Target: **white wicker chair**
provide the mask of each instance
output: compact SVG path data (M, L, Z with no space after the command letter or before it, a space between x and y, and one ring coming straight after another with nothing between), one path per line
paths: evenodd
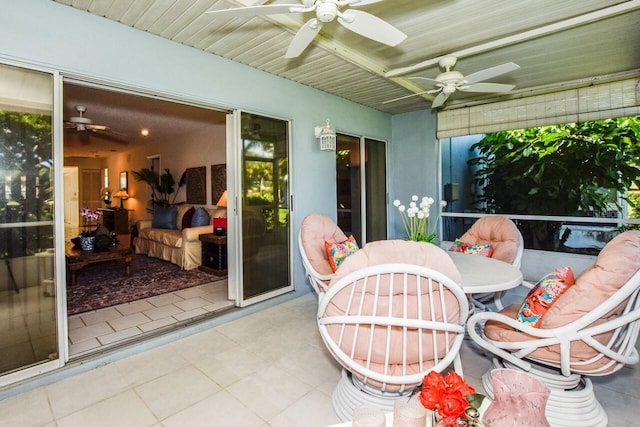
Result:
M325 292L328 284L334 275L329 262L325 247L325 241L336 243L345 241L347 237L337 225L329 217L319 214L310 214L303 220L298 238L298 244L306 276L309 280L314 290L319 294Z
M639 357L636 347L640 328L640 231L622 233L605 247L592 267L576 279L576 284L569 288L543 318L560 305L553 315L567 316L568 323L550 319L550 323L563 323L551 328L543 322L539 328L530 327L514 319L519 306L510 306L498 313L483 312L471 316L466 327L471 339L494 355L493 367L505 367L523 370L541 379L550 388L551 393L546 409L546 416L552 426L607 426L607 415L594 394L591 380L585 376L602 376L612 374L628 364L638 363ZM488 394L493 395L489 371L483 376L483 384ZM596 290L590 281L594 278L600 279L606 292ZM580 286L588 292L580 294ZM604 301L598 301L601 294ZM615 252L612 244L615 239Z
M489 215L479 219L473 224L469 230L460 237L461 241L474 245L492 243L494 247L494 251L492 258L511 264L516 268L520 269L524 248L524 243L522 235L514 223L509 218L499 215ZM494 292L496 293L477 294L473 295L472 301L475 307L481 310L487 310L486 304L493 301L499 311L504 308L501 299L503 292Z
M387 411L392 411L394 400L411 393L429 370L442 371L453 363L455 370L462 375L459 351L465 335L465 324L468 313L468 300L460 286L460 276L446 252L431 244L401 241L382 241L371 243L348 258L341 266L319 303L318 324L321 337L334 358L343 366L342 376L334 391L332 401L337 415L344 421L351 419L353 408L363 403L377 406ZM398 258L404 262L421 264L399 264ZM392 264L381 263L388 259Z

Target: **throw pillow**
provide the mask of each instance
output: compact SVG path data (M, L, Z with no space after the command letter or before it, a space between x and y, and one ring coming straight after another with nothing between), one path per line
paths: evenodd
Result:
M354 253L359 250L358 244L353 236L350 236L347 240L343 242L335 243L325 241L325 246L330 264L333 272L336 272L338 268L344 261L348 256Z
M518 311L516 319L521 322L534 327L538 327L542 321L542 317L567 289L575 283L574 275L570 267L562 267L551 272L542 277L529 292Z
M185 212L182 218L181 226L181 230L182 229L190 228L192 223L192 219L194 215L196 209L192 206Z
M176 229L177 227L176 223L177 217L177 208L174 206L166 207L155 205L153 214L152 227L162 229Z
M192 218L191 227L196 227L209 225L210 223L210 217L208 213L204 208L200 207L196 209L194 213Z
M473 245L469 243L464 242L459 239L456 239L453 246L450 249L450 251L458 252L483 256L487 257L491 257L493 253L493 247L492 243L488 243L483 245Z

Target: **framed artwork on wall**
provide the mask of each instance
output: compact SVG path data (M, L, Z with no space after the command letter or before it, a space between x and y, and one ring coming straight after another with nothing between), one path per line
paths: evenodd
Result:
M186 202L189 204L193 204L202 205L206 204L206 166L200 166L202 167L186 168Z
M123 191L128 192L128 173L125 171L121 171L119 177L119 185L120 190L125 190Z
M212 204L217 204L220 198L226 189L227 185L226 172L226 164L220 164L216 165L211 165L211 198Z

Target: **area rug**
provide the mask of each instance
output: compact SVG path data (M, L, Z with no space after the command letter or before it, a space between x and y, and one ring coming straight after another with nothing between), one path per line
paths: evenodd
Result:
M186 271L172 263L143 255L135 255L131 264L132 270L131 276L124 276L124 264L119 262L111 262L89 265L77 271L77 286L67 286L67 293L68 315L72 315L129 302L191 287L226 279L226 277L212 275L196 269Z

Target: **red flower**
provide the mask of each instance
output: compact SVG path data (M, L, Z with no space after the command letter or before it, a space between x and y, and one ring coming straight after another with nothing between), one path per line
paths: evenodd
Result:
M475 389L467 384L458 373L452 372L445 376L435 371L430 371L423 379L419 397L420 401L424 407L430 410L435 411L442 417L443 424L447 426L452 425L457 425L457 419L465 416L465 411L470 405L465 396L475 393Z

